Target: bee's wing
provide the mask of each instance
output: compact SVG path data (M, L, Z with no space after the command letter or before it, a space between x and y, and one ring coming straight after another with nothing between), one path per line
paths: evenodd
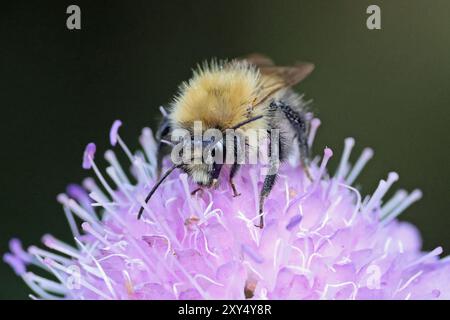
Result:
M257 67L262 76L260 90L257 99L252 103L253 107L259 105L275 94L280 90L294 86L306 78L314 69L314 64L306 62L300 62L290 66L276 66L270 58L262 54L254 53L243 57L237 58L237 61L245 61Z
M251 64L252 64L260 68L263 67L268 67L275 66L274 62L268 57L262 54L258 53L252 53L254 54L250 54L244 57L239 59L240 60L245 60Z
M296 65L290 66L265 66L259 67L261 74L269 76L275 78L277 78L283 82L287 87L296 85L307 77L314 69L314 65L311 63L297 63Z
M314 65L310 63L299 63L293 66L275 66L259 67L260 71L263 76L260 92L258 94L258 99L255 101L254 106L260 105L272 96L281 90L291 87L297 84L307 77L314 69Z
M276 66L270 58L262 54L254 53L238 59L239 60L244 60L258 68L262 76L262 81L260 91L258 94L258 99L254 102L254 106L259 105L277 92L283 89L294 86L306 78L314 69L314 64L306 62L300 62L290 66Z
M314 64L306 62L299 62L292 66L276 66L272 60L268 57L262 54L258 53L254 53L238 59L239 60L244 60L253 65L257 67L263 75L272 76L278 78L284 82L288 86L293 86L297 84L307 77L314 69Z

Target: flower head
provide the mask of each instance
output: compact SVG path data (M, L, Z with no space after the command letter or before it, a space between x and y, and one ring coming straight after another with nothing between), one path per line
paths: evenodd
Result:
M94 170L98 183L92 178L85 179L82 186L70 185L65 193L56 197L62 205L74 238L73 244L67 244L49 235L43 237L44 249L32 246L25 251L17 238L10 241L10 251L3 258L31 288L33 298L100 299L403 299L421 299L450 298L450 260L437 257L443 252L440 247L428 253L421 252L421 241L417 229L408 223L396 220L399 214L422 196L418 189L409 193L401 189L387 202L383 197L399 176L394 172L389 173L386 179L381 181L372 195L363 198L352 184L373 154L372 149L365 149L354 165L350 165L349 158L355 140L348 137L335 175L327 173L326 166L333 153L329 148L312 161L310 170L314 181L308 180L295 155L280 168L279 179L266 203L264 212L266 224L262 230L254 226L258 219L258 198L264 176L260 165L244 165L234 181L242 196L235 197L224 176L216 189L205 189L191 196L194 186L186 174L176 171L163 183L148 204L144 198L156 180L156 144L150 129L144 129L140 138L142 150L132 153L118 134L121 122L115 121L110 134L111 143L122 149L128 157L129 175L111 149L104 155L110 165L104 173L94 164L95 144L88 144L83 159L83 168ZM31 263L54 275L52 280L27 270ZM310 146L320 122L314 118L309 142ZM137 215L141 205L145 210L139 221ZM165 159L165 166L170 167L169 159Z

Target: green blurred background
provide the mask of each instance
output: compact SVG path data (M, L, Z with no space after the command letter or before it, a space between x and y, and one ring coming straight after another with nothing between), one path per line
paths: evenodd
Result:
M325 145L332 147L336 153L330 166L336 167L345 137L352 136L357 140L353 161L365 145L374 147L375 155L359 180L364 194L372 192L380 179L393 169L401 175L395 186L411 190L419 186L425 197L400 217L420 226L426 251L442 244L446 256L450 251L449 160L450 86L450 4L449 0L341 1L178 1L64 1L35 1L3 3L0 15L0 90L2 150L1 154L0 252L5 253L9 238L19 236L26 246L39 242L42 234L49 233L70 241L69 231L62 210L54 198L68 183L81 181L87 174L80 168L82 151L87 142L95 141L100 151L108 149L108 131L113 120L119 118L125 122L122 135L134 148L142 126L154 126L158 116L157 106L168 102L180 81L187 79L194 64L210 57L228 58L255 52L265 53L282 65L300 60L313 61L317 65L314 74L298 88L314 101L314 110L323 122L314 150L319 153ZM0 299L26 298L29 291L7 266L0 264ZM78 4L82 11L82 31L66 30L66 9L69 4ZM380 5L382 14L382 29L371 31L366 28L366 8L371 4Z

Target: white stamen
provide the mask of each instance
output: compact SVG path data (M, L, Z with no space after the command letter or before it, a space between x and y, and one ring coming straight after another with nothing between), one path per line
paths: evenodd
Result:
M367 163L373 156L373 150L370 148L365 148L348 175L345 182L348 185L352 185L364 167Z
M74 217L71 210L65 206L63 206L63 210L65 214L67 220L71 231L73 236L73 237L77 237L80 235L79 232L78 228L74 219Z
M42 257L38 255L35 256L39 263L39 266L43 269L47 270L56 277L59 282L64 285L65 284L65 280L61 274L46 261L55 261L50 257ZM71 265L69 264L74 262L72 261L66 265Z
M127 290L128 292L129 290L128 294L133 294L135 289L131 278L129 274L126 270L123 270L122 273L122 275L124 279Z
M202 235L204 239L204 244L206 252L211 255L215 257L215 258L219 258L219 256L210 250L208 243L208 240L205 233L203 229L199 229L202 234Z
M29 271L26 275L27 278L32 281L40 285L42 289L53 292L59 294L66 294L68 290L60 283L44 278L35 274Z
M93 178L87 178L83 180L83 185L85 189L92 193L93 192L97 194L99 198L101 198L103 202L109 202L110 200L98 186Z
M151 165L155 166L156 168L157 160L157 144L154 138L154 136L150 128L144 128L140 137L140 142L144 150L145 154Z
M345 168L348 164L349 156L350 158L351 151L355 143L355 142L354 138L350 137L345 139L344 148L337 171L335 175L335 179L339 182L343 177Z
M381 223L384 227L386 225L393 220L399 215L407 208L413 203L417 201L422 197L422 193L420 190L416 189L406 198L401 202L399 206L386 216L384 218L381 222Z
M119 134L117 134L117 141L122 149L129 159L131 163L133 163L134 157L131 152L127 146L121 138Z
M182 174L180 174L180 179L182 183L183 188L186 195L186 201L187 201L191 212L201 212L201 207L200 209L198 201L195 201L191 195L191 191L189 189L188 179L188 175L184 173Z
M323 258L323 255L319 253L315 252L316 253L311 254L308 259L307 262L306 267L307 269L311 269L311 264L313 259L317 257L318 258Z
M316 118L315 118L311 120L310 127L310 131L308 139L308 144L310 148L312 147L317 131L317 130L321 124L321 123L320 119Z
M361 208L361 204L362 200L360 192L355 188L354 188L349 185L343 184L342 183L338 185L345 188L346 188L353 192L356 196L356 201L357 199L351 218L347 221L344 219L345 224L348 226L352 224L356 218L357 215Z
M392 241L392 238L390 237L389 236L386 240L385 244L384 245L383 252L384 250L385 256L383 257L387 257L389 253L389 249L391 245Z
M120 205L120 204L113 202L107 202L106 205L114 207L119 207ZM92 205L92 207L103 207L102 204L101 204L97 202L93 202Z
M423 270L421 270L415 274L403 285L395 291L394 295L402 291L408 287L413 281L423 273Z
M300 248L296 247L297 246L290 245L290 247L296 251L301 255L302 261L301 266L302 264L302 268L305 268L306 262L306 258L303 252Z
M173 250L172 247L172 245L170 239L166 235L162 234L157 234L159 235L149 235L150 237L152 236L156 237L160 237L167 241L167 248L164 257L166 259L171 251Z
M225 286L221 283L217 282L210 278L202 274L196 274L194 277L194 279L201 278L210 282L218 286L222 287Z
M294 270L298 272L303 275L306 275L308 278L308 282L312 275L312 271L302 267L295 265L286 265L285 267L289 269Z
M203 212L203 217L207 217L213 205L213 202L211 201Z
M330 213L339 205L342 200L342 196L338 196L336 200L335 199L327 209L323 218L320 226L313 231L317 233L326 226L330 218Z
M115 154L112 150L107 150L104 156L105 158L111 165L115 170L117 172L118 176L122 182L128 185L132 185L131 184L129 180Z
M327 296L327 295L329 288L337 288L345 286L351 285L353 289L350 299L355 301L358 290L358 288L354 282L342 282L344 283L334 284L326 284L325 288L322 294L321 299L329 299Z
M438 256L443 253L443 251L442 247L439 246L430 252L424 255L412 263L407 266L406 268L410 268L411 267L422 263L430 258Z
M106 240L104 236L103 236L92 227L88 222L84 222L81 226L84 231L92 235L106 246L109 247L111 244Z
M156 175L153 172L150 176L146 169L145 162L141 157L137 156L133 164L134 168L136 168L135 173L136 177L140 184L142 184L146 186L150 186L151 182L151 177L153 177Z
M324 155L319 169L319 173L317 177L315 177L315 179L312 190L315 190L317 187L322 177L325 172L327 164L329 160L333 155L333 153L331 149L327 147L324 151Z
M285 189L284 187L285 193L285 200L286 204L285 205L284 211L285 213L289 205L290 199L290 193L288 180L286 178L285 183Z
M319 185L326 170L326 167L329 160L333 155L333 153L331 149L327 147L324 149L324 153L321 164L320 166L318 175L314 178L314 181L311 188L305 193L297 195L292 201L290 201L287 207L284 211L284 213L288 212L293 207L298 204L297 203L313 194ZM257 188L255 184L253 189L257 192ZM258 195L256 193L255 198L256 200Z
M134 201L133 197L131 196L126 187L120 179L117 174L116 170L112 167L105 168L107 173L119 189L123 193L130 203L133 203Z
M123 226L127 225L126 224L122 217L114 210L110 208L114 207L104 202L103 202L101 198L99 197L97 193L95 193L91 192L89 195L93 200L101 204L101 206L105 209L107 213L111 214L111 216L115 219Z
M376 190L365 207L364 207L362 211L365 215L366 214L370 213L374 207L380 204L383 197L387 192L394 182L396 182L399 178L398 174L394 172L390 172L388 175L387 181L381 180Z
M327 197L330 195L334 195L336 191L338 184L341 183L345 173L346 167L347 169L349 165L348 162L349 156L350 158L351 151L355 143L355 139L350 137L345 139L344 148L338 167L336 172L327 192Z
M278 261L276 260L278 260L279 250L281 243L281 239L277 239L275 245L274 252L273 267L276 268L277 268Z
M110 196L111 198L120 203L120 199L118 199L115 193L112 188L111 188L102 174L96 165L92 157L89 157L90 163L91 161L92 168L97 177L100 181L103 186Z
M25 283L39 296L44 299L49 300L55 300L60 298L60 297L53 295L47 292L33 281L29 278L29 274L27 273L23 275L22 276L22 277Z
M404 246L402 241L400 240L397 241L398 248L400 253L403 254L404 252Z
M159 269L161 268L155 268L155 264L158 265L158 264L163 266L166 271L172 276L178 280L180 280L180 277L175 273L173 269L169 267L165 259L166 258L162 259L160 255L155 253L153 250L148 250L144 252L141 246L137 244L135 239L132 237L130 237L129 240L146 263L149 268L153 268L153 270L148 272L156 273L155 274L160 278L158 279L162 279L162 278L159 274Z
M73 261L67 258L45 250L39 248L34 246L32 246L28 248L28 252L32 255L34 256L38 256L44 258L50 258L54 260L62 263L66 265L67 265L74 262Z
M94 267L89 265L85 263L80 263L80 265L83 269L83 270L92 275L100 279L102 279L102 275L99 271L97 267Z
M90 253L79 239L75 238L75 240L88 255L94 263L98 269L108 289L114 298L117 298L117 295L115 291L112 286L110 278L107 276L104 270L100 264L94 256Z
M396 207L406 198L408 194L405 190L401 189L395 193L393 197L382 206L380 214L380 219L382 219Z
M267 297L268 292L267 289L263 288L261 288L260 291L259 299L262 300L268 300L268 295Z
M244 260L246 261L241 262L249 268L252 272L253 273L261 279L265 279L264 278L252 265L248 260Z
M60 252L72 257L78 259L82 261L85 259L82 255L80 255L79 251L63 242L57 239L50 235L45 235L43 238L43 242L48 248L53 249Z
M258 218L259 220L259 215L251 219L248 218L240 211L239 210L236 216L238 219L242 220L246 223L246 227L247 227L250 234L254 242L259 246L259 240L260 242L259 233L256 231L255 224Z
M68 199L66 203L67 206L78 216L84 220L89 222L96 228L101 230L102 228L99 221L97 217L90 214L79 205L76 201L72 199Z

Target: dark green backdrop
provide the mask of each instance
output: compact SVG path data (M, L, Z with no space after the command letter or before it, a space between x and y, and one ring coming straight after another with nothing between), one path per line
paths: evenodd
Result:
M323 122L316 145L316 153L326 145L337 151L332 164L335 168L345 136L353 136L357 139L356 153L366 146L374 147L376 155L360 179L364 194L373 191L379 180L395 169L402 179L394 186L410 190L419 186L424 192L424 198L400 217L420 226L426 250L443 244L446 255L450 252L449 160L450 48L450 4L449 0L341 1L161 1L56 1L52 4L41 0L3 3L0 14L0 61L1 151L0 252L5 253L9 237L19 236L27 246L40 240L40 236L48 232L68 240L69 234L62 210L55 200L56 194L64 190L67 183L80 181L87 174L80 167L82 150L88 141L96 141L100 150L106 150L108 143L107 134L113 119L120 118L126 123L121 134L135 147L141 127L154 125L158 106L169 100L180 81L186 79L195 63L214 56L222 58L238 56L252 52L264 52L280 63L290 63L300 59L315 62L317 71L299 88L315 101L314 109ZM7 266L0 264L0 298L26 298L29 291ZM82 9L82 31L70 31L65 28L66 7L74 2ZM382 30L370 31L366 28L366 9L369 4L378 4L382 11Z

